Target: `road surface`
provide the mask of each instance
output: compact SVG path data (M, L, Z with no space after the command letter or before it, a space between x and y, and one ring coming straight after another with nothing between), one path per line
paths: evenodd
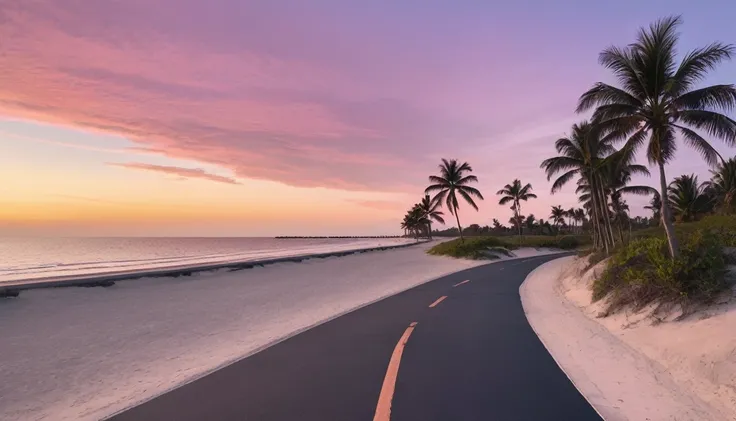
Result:
M518 290L529 271L554 257L542 256L495 263L459 272L419 286L335 319L286 340L263 351L113 417L113 421L194 420L242 421L373 420L377 421L442 420L601 420L597 414L560 369L529 326L521 305Z

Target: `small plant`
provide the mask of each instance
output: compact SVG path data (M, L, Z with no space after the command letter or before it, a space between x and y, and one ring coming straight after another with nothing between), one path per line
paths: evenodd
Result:
M653 303L658 305L654 312L677 303L684 308L691 305L710 302L721 292L727 288L724 254L717 235L705 230L697 230L686 236L681 246L681 254L673 260L668 254L666 239L661 237L644 238L633 241L615 252L601 277L593 283L593 301L609 297L608 314L626 306L638 310Z
M580 246L580 242L576 236L564 236L560 238L557 242L557 247L564 250L569 250L574 249Z

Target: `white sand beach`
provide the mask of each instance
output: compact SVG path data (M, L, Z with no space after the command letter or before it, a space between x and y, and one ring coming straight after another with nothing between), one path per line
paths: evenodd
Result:
M119 282L111 288L67 288L24 291L19 298L0 300L0 420L98 420L198 377L302 330L361 306L448 273L487 263L431 256L424 253L430 245L422 244L414 247L293 263L286 263L234 272L220 271L177 278L152 278Z
M598 317L604 309L604 303L591 303L590 285L597 271L601 270L602 263L581 274L585 264L582 259L567 257L544 264L531 273L520 289L523 306L531 325L554 358L593 406L608 420L736 420L736 337L732 334L736 321L736 305L732 302L724 302L709 309L699 311L683 320L675 322L674 315L666 320L654 322L647 311L636 313L624 312L606 317Z

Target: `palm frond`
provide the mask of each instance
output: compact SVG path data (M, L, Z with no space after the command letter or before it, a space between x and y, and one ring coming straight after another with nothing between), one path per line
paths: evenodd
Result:
M641 100L622 89L614 87L605 83L597 82L592 88L587 91L580 97L576 111L578 113L583 112L597 105L599 107L605 107L609 105L631 107L635 108L642 105Z
M471 196L465 191L461 189L456 190L458 191L456 192L460 194L460 196L464 198L466 202L472 206L477 212L478 208L478 207Z
M563 174L556 179L551 189L551 193L555 194L554 193L560 190L566 184L577 174L579 173L579 169L572 169Z
M723 161L723 158L713 146L693 130L685 127L675 125L679 130L685 143L686 144L696 150L703 158L709 166L715 166L719 161Z
M715 85L691 91L683 94L674 100L674 105L679 109L692 109L696 110L707 109L720 109L726 111L732 111L736 106L736 86L730 85Z
M476 176L474 175L469 175L460 179L455 183L458 185L462 185L467 184L473 182L478 182L478 180Z
M686 54L679 67L674 74L673 81L672 92L677 95L690 89L692 85L701 80L706 76L708 71L714 70L719 63L732 57L735 51L733 46L716 42L704 47L696 49Z
M514 200L514 198L510 196L503 196L499 201L499 205L505 205ZM501 194L500 192L499 194Z
M644 195L654 194L657 190L649 186L638 185L636 186L626 186L619 189L616 191L625 194Z
M464 192L481 200L485 200L484 199L480 191L476 188L464 185L460 185L462 186L457 186L457 190L460 191Z
M447 188L447 185L443 184L435 184L427 187L424 192L427 194L434 192L441 191Z
M573 169L580 168L583 164L581 160L562 156L555 157L546 159L541 163L540 167L544 169L547 175L547 179L549 180L557 173ZM504 194L504 191L500 191L496 194Z
M715 136L723 140L728 144L732 146L736 143L736 121L722 114L716 112L703 110L681 110L678 115L679 119L683 122L698 129L706 130L710 135Z
M635 62L636 58L630 48L623 49L615 46L611 46L603 50L599 55L599 63L612 71L619 82L623 87L623 89L635 97L641 99L646 98L647 94L646 86L637 67ZM581 106L579 102L577 112L585 111L597 104L592 104L586 108Z

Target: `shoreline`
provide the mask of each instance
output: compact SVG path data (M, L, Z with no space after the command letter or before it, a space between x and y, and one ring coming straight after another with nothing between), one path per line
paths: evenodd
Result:
M119 283L115 288L50 288L27 291L19 299L0 302L0 316L4 339L0 345L5 364L0 364L0 377L18 379L11 384L0 385L0 418L95 421L151 398L229 363L333 318L445 275L493 262L456 259L427 255L426 250L432 244L421 243L416 247L406 247L383 253L356 253L343 258L305 260L301 265L277 264L237 272L218 271L171 279L142 279Z
M0 298L17 297L21 291L45 288L90 287L108 287L113 285L117 282L145 278L153 278L190 276L196 273L230 269L231 272L280 263L297 263L310 259L322 259L332 257L341 257L353 254L404 248L426 243L431 240L425 240L403 244L351 249L329 252L304 254L282 257L209 264L174 266L147 270L111 272L100 274L46 278L12 281L0 283Z

